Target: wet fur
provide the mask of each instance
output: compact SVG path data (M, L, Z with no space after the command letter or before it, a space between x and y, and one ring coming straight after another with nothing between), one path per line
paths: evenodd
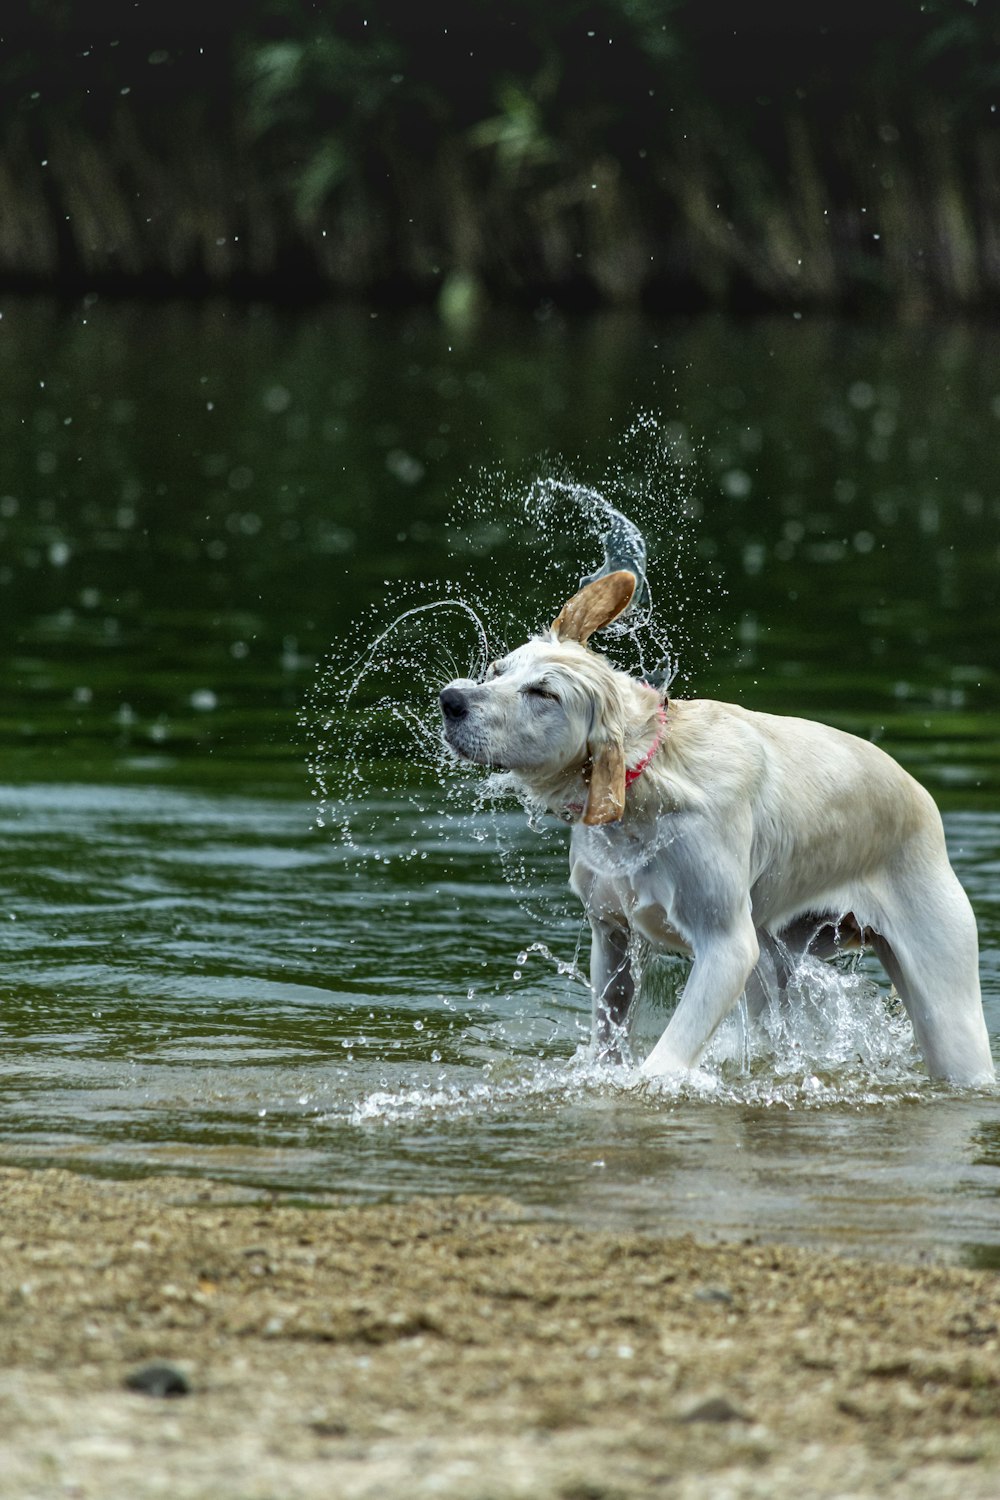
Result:
M497 662L481 684L459 679L442 692L446 740L463 758L513 771L529 797L572 824L569 878L590 919L594 1046L598 1054L616 1058L626 1035L635 989L632 960L636 940L693 957L691 972L670 1022L640 1069L648 1077L682 1073L695 1065L716 1029L745 993L752 1011L764 1002L768 970L782 986L791 965L806 951L826 956L863 944L874 948L906 1007L930 1075L966 1085L992 1080L993 1067L980 997L976 922L969 902L949 863L939 812L929 794L886 754L869 742L814 722L759 713L711 700L674 700L667 704L663 740L649 766L626 793L593 788L595 766L636 765L648 751L659 729L660 696L556 628Z

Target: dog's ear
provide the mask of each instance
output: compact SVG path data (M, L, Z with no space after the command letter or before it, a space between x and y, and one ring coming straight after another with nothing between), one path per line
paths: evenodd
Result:
M582 820L585 825L594 826L615 822L621 818L625 808L625 759L622 743L609 738L598 747L592 757L587 801Z
M566 602L552 624L552 630L559 641L574 640L584 646L591 635L611 622L627 608L635 592L637 580L635 574L625 569L598 578L587 584Z

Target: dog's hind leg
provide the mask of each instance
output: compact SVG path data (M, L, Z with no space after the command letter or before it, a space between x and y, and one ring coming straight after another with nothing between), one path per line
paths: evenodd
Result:
M882 915L871 943L897 990L909 1016L930 1076L962 1085L981 1085L994 1079L994 1066L981 1003L976 922L967 896L949 867L921 881L900 882L883 905Z
M744 995L749 1021L758 1021L772 1000L783 1001L791 969L789 956L784 944L764 929L757 929L756 935L759 947L759 957L747 980Z

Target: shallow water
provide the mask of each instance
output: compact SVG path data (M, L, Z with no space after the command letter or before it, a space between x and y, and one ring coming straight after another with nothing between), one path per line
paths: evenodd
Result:
M362 1200L418 1192L494 1191L584 1222L818 1243L898 1255L1000 1262L1000 1096L930 1086L871 969L812 975L801 1020L750 1039L733 1020L692 1086L676 1095L637 1090L628 1075L586 1065L586 944L565 884L566 831L533 831L510 804L477 808L475 775L446 775L395 720L371 742L372 707L316 692L331 676L316 660L336 640L335 665L443 579L482 602L491 642L516 639L596 561L590 535L526 536L521 498L532 477L577 474L585 483L682 490L686 540L647 492L643 522L684 690L729 695L750 706L815 714L882 740L942 801L953 859L980 918L984 991L991 1034L1000 1037L1000 739L994 630L1000 509L992 476L1000 373L973 332L876 335L834 326L700 324L653 329L628 321L498 323L460 345L427 320L92 307L65 316L43 303L5 307L0 647L7 692L0 708L1 988L0 1157L118 1173L166 1169ZM339 837L305 766L327 744L332 779L349 767L353 845ZM477 648L474 629L421 633L429 680ZM671 461L654 467L633 429L642 408L671 423ZM640 1042L653 1038L684 966L666 961L643 1014ZM435 684L406 667L392 692L426 720Z
M329 846L294 800L157 789L49 784L9 788L0 798L3 844L20 872L2 931L6 1045L0 1073L0 1132L5 1160L60 1162L108 1171L181 1170L285 1189L334 1190L354 1200L420 1192L494 1191L589 1222L815 1241L895 1253L988 1257L999 1248L1000 1100L928 1085L902 1026L890 1026L862 979L839 1019L870 1058L839 1061L787 1045L750 1063L710 1061L705 1085L671 1097L636 1092L622 1074L589 1068L578 1056L588 1020L584 985L537 952L519 960L517 940L529 920L475 835L480 825L382 813L377 862ZM998 818L950 816L957 867L981 907L993 914ZM570 967L581 938L578 920L547 913L545 938ZM1000 978L991 944L983 965L993 1033L998 1030ZM509 847L525 837L521 819L502 817L497 832ZM403 855L404 876L378 860ZM558 888L563 872L554 850L550 880Z

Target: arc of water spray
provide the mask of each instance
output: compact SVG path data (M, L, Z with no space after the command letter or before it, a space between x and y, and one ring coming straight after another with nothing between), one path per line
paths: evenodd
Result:
M372 659L382 644L403 621L431 610L446 608L457 609L466 615L473 623L477 631L484 661L489 659L489 648L485 627L475 610L464 599L447 598L426 602L407 609L393 619L370 644L363 656L359 655L350 665L349 671L361 667L349 691L349 696L355 690L372 663Z
M610 503L597 489L574 482L548 478L535 480L525 501L525 509L530 513L533 503L552 506L560 500L570 501L584 508L595 520L599 519L608 528L603 537L604 565L581 577L579 587L618 570L629 570L637 577L637 586L632 601L619 618L641 611L649 618L652 611L652 599L646 571L647 557L646 543L637 525L627 516Z

